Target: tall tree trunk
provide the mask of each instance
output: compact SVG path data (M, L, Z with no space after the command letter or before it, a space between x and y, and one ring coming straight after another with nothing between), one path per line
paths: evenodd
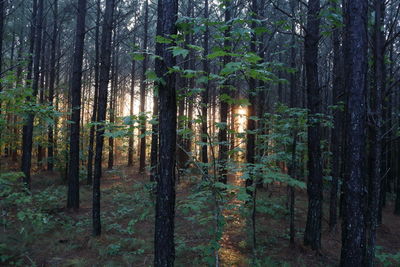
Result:
M380 196L380 189L382 173L381 169L382 159L382 96L384 93L384 85L385 81L384 72L384 31L383 33L385 5L383 0L375 0L374 6L375 14L374 37L373 57L374 61L373 68L374 80L374 84L371 89L371 94L370 98L371 104L372 119L369 134L370 140L370 149L369 153L371 170L370 181L368 190L369 194L368 199L369 201L367 229L368 239L368 246L366 264L369 266L374 266L376 239L376 231L378 224L378 219Z
M341 138L343 115L343 113L340 107L337 106L341 104L341 100L343 97L342 74L340 42L340 28L334 26L332 37L333 53L333 75L332 80L333 105L339 107L334 110L333 119L334 117L334 128L332 129L331 138L332 166L331 175L332 179L331 183L329 205L329 227L331 231L335 227L337 223L338 197L339 181L341 166L342 147ZM331 5L335 13L338 7L336 2L334 0Z
M157 267L173 267L175 258L174 237L175 194L175 163L176 141L177 112L176 99L175 76L176 75L167 71L175 65L176 61L169 48L174 44L166 44L156 43L156 54L155 69L157 76L162 78L166 83L157 83L159 95L160 110L159 115L159 133L160 137L159 156L159 167L157 183L156 210L155 228L154 257L154 265ZM178 12L178 0L158 0L157 35L166 37L177 33L176 23Z
M39 104L42 105L44 104L45 81L47 69L46 62L46 40L47 42L46 33L47 22L45 17L43 21L42 42L40 63L40 75L38 92L39 94ZM41 139L38 143L37 150L37 168L40 172L42 170L43 166L44 147L42 145L42 141ZM40 125L39 128L39 136L42 136L42 131ZM39 120L39 125L43 124L43 120Z
M288 195L289 203L289 221L290 233L289 231L290 239L290 245L294 247L296 230L295 227L295 189L293 186L289 186L288 189L289 197ZM290 165L288 173L293 179L297 179L297 130L297 125L294 125L292 147L292 153ZM298 97L297 78L296 73L290 73L290 108L298 107ZM294 21L292 21L291 37L290 60L290 67L295 70L296 64L296 25ZM297 9L295 0L290 0L291 12L294 16Z
M133 122L134 108L134 97L135 91L134 89L135 83L136 61L132 59L131 64L131 75L130 96L130 116ZM132 122L130 126L131 128L129 136L128 153L128 166L133 166L134 145L134 123ZM136 40L136 38L135 37L134 40L134 44Z
M347 136L345 149L349 159L346 159L346 173L344 183L344 193L345 201L343 213L342 230L341 266L364 266L365 232L365 218L364 211L365 187L364 183L365 171L365 140L366 118L366 76L368 63L367 58L367 50L368 40L367 36L368 0L352 0L345 2L345 36L344 40L345 50L345 86L348 97L347 118L346 122Z
M201 96L201 113L202 118L201 127L201 140L202 144L201 149L201 158L204 165L204 173L208 175L208 133L208 116L207 112L209 105L209 85L210 87L209 76L210 72L209 61L207 58L209 51L209 35L210 33L208 24L209 14L209 1L205 0L204 13L204 18L206 21L206 26L203 39L203 67L204 75L208 76L204 86L204 90Z
M249 91L248 96L250 104L248 107L247 131L246 140L247 138L246 149L246 161L249 165L250 170L255 167L252 165L255 164L255 142L256 136L254 131L256 130L256 122L254 118L257 116L256 107L257 104L256 81L254 78L249 78ZM252 0L251 5L252 20L251 26L253 30L257 26L255 21L257 18L257 14L256 16L258 10L257 5L257 0ZM257 54L256 53L256 42L257 40L255 32L254 34L253 32L250 44L250 52ZM253 183L253 175L251 174L249 179L246 180L246 187L250 187ZM233 120L231 123L234 124ZM247 191L250 193L252 191Z
M218 133L219 149L219 178L222 183L227 183L227 174L228 152L229 145L228 142L228 128L227 121L228 117L229 105L227 101L221 99L220 104L220 128ZM224 20L227 25L227 28L224 33L224 49L231 50L231 43L230 36L232 12L232 0L228 0L224 2L225 8L224 12L225 16ZM221 86L221 96L229 95L229 83L227 82ZM225 55L223 58L223 65L225 66L230 63L232 59L230 55Z
M304 237L304 241L305 245L310 245L313 250L319 250L321 247L321 229L323 192L321 156L320 141L320 124L318 120L317 114L321 112L321 96L318 78L318 47L320 36L319 32L320 18L319 19L320 4L320 0L310 0L308 4L307 27L305 39L304 56L304 60L306 69L307 89L307 102L309 111L308 126L308 166L309 172L307 185L308 201L308 210L306 227Z
M28 84L32 86L32 98L28 97L27 100L29 102L31 101L36 102L36 97L38 92L39 74L39 66L41 47L41 43L43 15L43 8L44 0L34 0L33 3L31 37L30 51L33 56L33 61L31 56L29 59L27 79L29 81ZM31 112L29 112L23 126L23 136L22 145L23 149L22 158L21 169L24 174L23 182L24 182L28 189L30 189L31 183L31 178L30 174L31 170L32 150L33 128L34 118L34 114ZM32 75L33 73L33 79L31 83L30 80L32 79ZM33 65L33 71L31 70Z
M141 123L140 134L141 138L140 139L140 146L139 173L143 173L145 171L146 163L146 123L145 107L146 105L146 74L148 62L147 52L148 38L148 0L146 0L144 4L144 26L143 47L144 55L140 85L140 114L143 118Z
M111 40L113 25L113 17L115 0L106 0L106 7L104 13L104 19L102 29L100 57L100 69L98 101L97 116L97 122L104 124L106 119L107 96L108 84L110 75L111 55ZM96 137L95 160L94 166L93 189L93 206L92 210L93 230L93 235L98 237L101 233L100 206L100 181L102 170L102 156L104 140L104 125L99 125L96 130Z
M6 16L5 12L6 10L6 2L5 0L1 0L0 3L0 79L1 77L3 62L3 42L4 28ZM2 91L2 85L0 82L0 94ZM0 99L0 115L1 113L1 108L2 104ZM1 146L0 148L0 157L1 155ZM2 133L0 131L0 139Z
M113 57L112 71L111 80L111 92L110 101L109 116L110 120L111 130L113 129L113 125L115 122L115 114L117 111L117 104L118 70L118 46L116 46L112 57ZM108 139L109 146L108 147L108 168L110 171L113 167L114 163L114 139L112 135L113 134L111 134ZM113 43L115 43L117 37L118 31L119 30L115 28L113 38Z
M85 26L86 8L87 0L78 0L78 9L75 42L75 46L73 64L73 73L72 73L70 89L71 95L71 106L72 110L71 115L70 136L69 164L68 175L68 191L67 208L79 209L79 167L80 145L80 122L81 100L82 71L84 47L84 42L86 30Z
M256 120L254 119L257 115L257 109L256 111L257 103L257 81L253 78L249 78L249 91L248 96L250 103L248 107L247 131L246 140L247 138L246 153L246 161L248 165L249 177L246 181L247 192L252 196L252 214L251 218L252 230L252 241L253 259L255 260L257 256L256 223L256 206L257 186L253 187L254 192L248 188L253 186L254 180L256 173L255 174L256 152L255 154L256 146ZM252 20L251 27L254 31L257 25L255 20L258 19L258 5L257 0L252 0L251 5L251 18ZM255 31L252 35L250 43L250 52L257 54L257 45L256 47L257 37ZM234 105L232 105L232 114L234 111ZM231 142L234 142L234 137L233 135ZM234 116L233 118L232 125L234 125Z
M54 102L54 93L56 74L56 60L57 62L56 55L57 46L58 28L58 0L54 0L53 5L53 30L51 40L50 63L50 68L49 93L48 98L49 106L53 108ZM51 122L48 128L48 151L47 170L52 171L54 167L54 132L53 125Z
M100 29L101 2L102 0L97 0L96 22L95 39L95 61L94 70L95 74L94 81L94 91L95 89L94 95L92 115L91 120L92 124L90 128L89 139L88 155L87 170L87 184L92 184L93 172L93 164L94 148L95 130L95 126L93 123L97 121L97 110L98 102L99 80L99 51L100 47L99 43Z

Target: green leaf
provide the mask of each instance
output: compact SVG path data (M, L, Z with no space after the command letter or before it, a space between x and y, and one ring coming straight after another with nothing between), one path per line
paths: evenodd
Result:
M178 46L173 46L175 47L171 47L172 52L174 57L181 56L183 56L184 59L189 53L189 50Z

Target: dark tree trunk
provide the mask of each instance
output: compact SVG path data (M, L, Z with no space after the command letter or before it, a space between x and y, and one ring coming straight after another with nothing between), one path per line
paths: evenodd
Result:
M131 75L130 96L130 116L133 121L134 110L134 98L135 90L134 92L135 81L136 61L132 59L131 64ZM133 122L132 122L130 126L131 128L129 137L128 152L128 166L133 166L134 145L134 126ZM136 38L134 38L134 43L136 40Z
M384 72L384 39L385 39L383 30L384 20L385 5L383 0L375 0L375 14L374 37L373 57L374 61L373 67L374 83L371 89L370 104L372 116L370 124L372 125L369 132L370 144L370 149L369 153L371 170L370 177L370 182L368 186L368 199L369 201L367 229L368 239L368 244L366 264L369 266L374 266L376 239L376 231L378 224L378 219L380 196L380 188L382 173L381 169L382 159L382 96L384 93L384 85L385 81Z
M146 0L144 4L144 26L143 47L144 55L140 85L140 116L144 117L141 121L140 134L141 135L140 142L140 150L139 169L139 173L143 173L145 171L146 163L146 123L145 107L146 105L146 74L148 62L147 52L148 38L148 0Z
M201 99L202 103L201 104L201 114L202 118L201 127L201 140L202 144L201 149L201 158L203 163L205 164L203 169L205 174L208 175L208 166L207 168L208 160L208 116L207 112L209 105L208 101L209 95L209 85L210 85L208 78L207 80L204 86L204 91L202 92ZM210 72L209 63L207 56L209 52L209 27L206 23L206 28L204 33L203 48L204 48L203 55L204 59L203 60L203 67L204 75L208 77ZM209 1L205 0L204 15L205 20L209 20Z
M154 265L157 267L173 267L175 258L174 237L175 194L175 163L176 141L177 112L176 99L175 74L166 72L175 65L176 61L169 48L172 44L166 44L156 43L156 55L164 59L156 58L155 67L157 76L162 78L166 83L157 83L159 94L160 113L159 111L159 134L160 138L159 153L159 166L157 184L155 230L154 255ZM177 33L176 23L178 11L178 0L159 0L158 5L157 35L162 36L168 36Z
M220 103L220 128L218 133L219 149L219 178L221 183L227 183L227 174L228 152L229 147L228 138L228 127L227 123L228 121L228 117L229 105L227 101L221 100ZM230 35L231 25L232 2L231 0L224 2L225 8L224 12L225 14L225 24L227 24L227 28L224 33L224 48L230 50L226 52L230 52L232 43L231 45ZM221 96L225 95L229 95L229 83L227 82L221 86L220 91ZM225 66L231 62L231 56L226 54L223 58L223 65Z
M0 79L1 77L3 62L3 42L4 28L6 15L5 12L6 6L6 2L7 1L4 0L0 1ZM0 82L0 94L2 91L2 85ZM0 114L1 112L1 105L2 107L1 99L0 101ZM0 139L2 134L0 130ZM0 152L0 157L1 155L1 150Z
M110 100L109 117L110 121L111 129L113 129L113 125L115 122L115 115L117 111L117 104L118 70L118 66L119 62L118 55L118 44L115 48L113 55L113 59L111 79L111 93ZM114 139L112 135L113 134L111 134L108 139L108 169L110 170L113 168L114 164ZM115 41L117 38L118 33L118 29L115 29L114 32L113 39L113 43L117 43Z
M101 5L101 1L99 0L97 2L96 20L95 41L95 61L94 70L95 74L94 81L94 90L95 90L94 94L93 107L91 121L93 123L97 121L97 109L98 101L99 79L99 45L100 25ZM94 148L95 130L95 126L91 125L90 129L89 138L88 156L87 169L87 184L92 184L93 172L93 164Z
M49 106L53 108L54 102L54 93L56 74L56 60L57 62L56 55L57 46L58 28L58 0L54 0L53 5L53 29L51 42L50 63L50 68L49 93L48 98ZM51 123L48 128L48 148L47 170L52 171L54 167L54 131L53 126Z
M341 166L342 146L341 140L343 115L342 109L337 106L341 104L341 101L343 96L342 75L340 39L340 28L336 27L333 30L332 38L333 52L333 72L332 91L333 105L338 107L334 110L333 119L334 117L334 128L332 129L331 138L332 166L331 175L332 179L331 183L329 205L329 227L331 231L337 225L338 196L339 182ZM332 3L332 9L334 10L338 9L337 4L334 0Z
M367 48L368 42L367 35L368 1L364 0L353 0L345 2L345 39L344 37L345 53L344 57L345 63L345 86L348 97L347 118L346 122L347 136L345 149L348 156L346 160L346 173L344 183L344 205L342 227L342 237L341 266L364 266L365 240L365 217L364 213L365 209L364 201L365 197L365 186L364 182L365 172L365 142L366 120L366 76L368 63L367 58Z
M106 0L106 7L104 13L104 19L102 29L100 57L100 70L98 99L97 116L97 122L101 123L105 123L106 118L107 96L108 84L110 75L111 55L111 40L113 25L113 17L115 0ZM96 130L96 137L95 160L94 166L93 189L93 206L92 210L93 228L93 235L98 237L101 233L100 204L100 180L102 172L102 156L104 140L104 125L99 125Z
M41 47L41 43L43 15L43 0L34 0L33 3L31 38L30 51L33 56L33 61L31 55L29 59L27 79L29 81L28 84L32 86L32 100L29 96L27 99L28 102L32 101L36 102L36 97L38 92L39 74L39 66ZM32 151L33 128L34 118L34 113L29 112L25 121L23 128L23 132L22 149L23 147L21 169L24 174L24 178L23 180L28 189L30 189L31 181L30 173L31 169ZM33 79L31 83L32 75L33 73Z
M255 154L256 146L256 120L253 118L257 116L257 109L256 111L257 101L257 81L253 78L249 78L249 91L248 96L250 103L248 107L247 132L246 137L247 141L246 150L246 160L248 165L249 177L245 182L247 189L247 193L251 194L252 200L252 215L251 217L252 241L253 259L255 260L257 256L256 222L256 220L257 186L254 186L251 191L249 188L253 185L255 179L255 173L256 153ZM257 25L255 20L259 18L257 14L258 10L257 0L252 0L251 5L252 21L251 26L254 31ZM255 54L257 53L257 45L256 47L257 38L256 33L253 33L250 43L250 51ZM231 139L231 143L234 142L234 135ZM234 125L234 116L232 122L232 125ZM232 114L234 110L232 107Z
M81 101L82 68L83 63L84 43L86 29L85 28L86 6L86 0L78 0L78 8L76 32L75 39L75 47L73 61L71 82L70 86L71 98L71 106L72 110L71 114L70 137L69 163L68 176L68 191L67 208L79 209L79 169L80 147L80 123Z
M294 247L296 231L295 226L295 189L293 186L289 186L289 197L288 195L289 203L289 227L290 245ZM288 172L292 179L297 179L297 154L296 156L297 148L297 125L294 125L295 128L293 132L292 151L290 166ZM290 73L290 108L298 107L298 99L297 78L296 73ZM296 64L296 25L294 21L292 21L291 49L290 50L290 67L295 70ZM295 0L291 0L290 3L292 15L295 15L296 9L297 9Z
M305 245L310 245L313 250L319 250L321 247L321 230L323 191L320 140L321 136L320 129L320 124L316 115L321 112L321 96L318 78L318 46L320 37L319 33L320 17L319 19L320 0L310 0L308 4L307 27L305 39L304 55L304 59L306 71L307 87L307 102L309 111L308 126L308 166L309 172L307 185L308 201L308 210L306 227L304 237L304 241Z
M47 42L46 33L47 22L45 17L43 21L42 42L40 63L40 75L38 91L39 97L39 104L42 105L44 104L45 82L46 74L47 70L46 63L46 40ZM42 141L38 142L37 151L37 167L38 171L41 171L43 167L43 163L44 149L42 145ZM39 133L40 137L43 134L41 128L39 128ZM43 124L43 120L40 120L38 125ZM44 8L46 8L45 5Z

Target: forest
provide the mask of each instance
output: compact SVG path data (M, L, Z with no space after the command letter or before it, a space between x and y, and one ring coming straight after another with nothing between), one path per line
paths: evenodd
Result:
M341 266L345 267L400 266L400 0L0 0L0 266L218 266L234 267L255 266Z

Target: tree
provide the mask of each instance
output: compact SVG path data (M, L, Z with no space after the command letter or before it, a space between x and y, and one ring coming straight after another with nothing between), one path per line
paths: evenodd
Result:
M49 88L49 92L48 101L50 106L53 107L54 105L54 94L56 75L56 60L57 62L56 55L57 48L58 26L58 0L54 0L53 5L53 28L51 40L50 64L50 73ZM47 169L52 171L54 167L54 128L51 123L48 128L48 156Z
M304 241L305 245L310 245L315 250L319 250L321 246L321 230L322 208L322 189L323 191L320 139L320 124L317 116L321 111L321 97L318 76L318 47L320 36L319 30L320 20L319 14L320 8L320 0L309 0L308 7L306 33L304 43L304 61L306 70L307 88L307 100L309 112L308 123L308 165L309 172L307 186L307 190L309 202L306 227L304 235Z
M218 135L219 147L219 162L220 166L219 169L220 181L227 184L227 174L228 152L229 147L228 140L228 117L229 105L227 101L222 98L229 95L229 90L230 86L227 80L221 87L220 97L222 96L220 102L220 108L219 112L220 118L220 122ZM227 26L224 32L224 49L227 53L223 58L223 65L226 66L230 61L231 63L232 58L229 54L229 50L230 52L232 43L230 39L231 22L232 14L231 15L233 5L232 0L224 1L224 21Z
M100 204L100 180L102 173L102 156L104 140L104 129L106 117L107 98L108 84L110 75L111 57L111 40L113 25L113 19L115 0L107 0L105 9L102 29L100 57L100 75L97 112L97 122L102 124L97 127L96 132L96 137L95 160L94 166L93 189L93 207L92 211L93 229L93 235L98 237L101 233Z
M201 149L201 156L203 164L208 164L208 118L207 114L209 93L209 86L210 84L208 76L210 72L209 61L207 58L209 51L209 38L210 32L208 24L209 16L209 1L205 0L204 5L204 17L206 24L203 40L203 70L207 76L207 80L204 85L205 87L202 93L201 113L202 118L201 127L201 140L202 144ZM209 172L208 171L208 166L204 166L205 173Z
M173 44L156 42L156 54L155 69L157 76L163 81L158 81L156 85L159 93L159 154L158 159L159 165L157 185L155 231L154 254L154 266L161 267L173 266L175 257L174 238L175 193L175 164L177 115L175 79L175 74L167 72L175 65L176 61L169 48ZM159 0L158 5L157 28L157 36L168 38L177 33L176 23L178 12L178 0Z
M135 84L136 62L133 58L131 61L131 75L130 96L130 116L132 120L134 113L134 104ZM129 138L128 149L128 166L133 166L134 142L134 132L133 123L131 123L130 127L132 128L130 132ZM134 36L134 41L135 43L136 39Z
M332 31L333 61L332 80L332 91L333 105L335 106L334 115L334 126L332 130L331 137L332 165L331 174L332 178L329 203L330 204L329 215L329 226L331 230L336 226L337 222L338 197L339 179L341 170L342 140L341 141L342 129L343 113L340 106L343 98L342 63L341 65L342 59L340 39L340 28L336 25L334 25ZM338 7L336 1L332 1L332 6L333 12L337 12Z
M34 55L29 57L29 61L27 79L32 87L32 97L27 96L27 102L31 101L36 102L36 97L38 92L39 74L40 76L39 67L41 49L43 17L43 0L34 0L33 3L32 20L30 42L30 52ZM23 147L21 169L24 174L24 182L29 190L30 189L31 183L31 172L32 148L34 113L29 111L23 127L22 149ZM32 84L30 81L32 78L32 74L33 76Z
M98 0L96 4L96 18L95 41L95 50L94 79L94 94L93 107L91 121L93 123L97 122L97 110L98 102L99 80L99 65L100 63L99 56L100 44L99 46L100 26L101 4L101 0ZM93 158L94 150L95 128L94 124L90 127L89 142L88 152L87 171L87 184L92 184L93 172Z
M0 79L1 77L3 62L3 41L4 29L6 14L5 15L6 7L6 2L5 0L1 0L0 3ZM0 82L0 94L2 91L2 85ZM0 100L0 111L1 109L1 104L2 104ZM0 133L0 138L1 136L1 131Z
M67 208L79 209L79 168L80 148L79 150L80 142L80 124L81 102L82 69L83 62L84 44L85 35L86 31L85 27L86 7L86 0L78 0L78 9L75 40L75 45L73 65L73 71L71 79L71 88L70 86L72 108L70 132L70 140L68 180L68 191Z
M145 114L146 98L146 74L148 62L147 52L148 44L148 0L146 0L144 4L144 27L143 40L143 44L142 48L144 52L144 57L142 65L142 71L140 81L140 116L142 116L140 131L140 149L139 172L142 173L144 172L146 164L146 119L147 115Z
M344 58L345 62L345 84L348 100L346 125L347 129L347 139L345 149L348 156L346 160L346 173L344 181L344 206L342 226L342 235L341 266L364 266L365 234L365 218L364 213L365 207L364 203L365 193L364 176L365 178L365 141L366 119L366 76L368 63L367 50L368 39L367 38L367 19L368 1L364 0L353 0L351 1L345 1L345 7L344 11L345 21L345 34L344 38L345 52Z
M376 229L378 225L378 218L379 210L382 174L381 168L382 162L382 96L384 93L385 76L384 71L385 66L384 59L384 43L385 39L383 29L384 22L385 4L383 0L375 0L374 5L375 14L373 54L374 63L373 67L374 83L371 89L371 97L370 95L372 117L370 131L369 135L370 139L370 146L369 157L371 169L368 188L368 192L369 208L367 226L368 242L368 246L366 264L369 266L374 266L374 262L376 241Z

